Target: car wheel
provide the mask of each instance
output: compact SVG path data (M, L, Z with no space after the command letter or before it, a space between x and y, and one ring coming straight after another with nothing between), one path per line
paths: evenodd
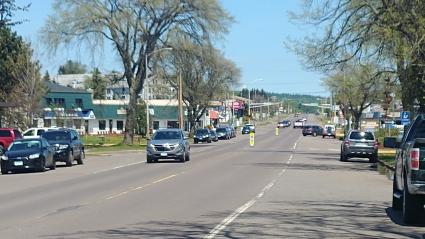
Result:
M369 163L375 163L379 160L378 159L377 155L375 155L369 158Z
M7 174L8 172L8 170L7 169L2 167L1 170L1 174Z
M81 148L79 154L79 155L77 159L76 159L78 164L81 165L84 163L83 160L83 152Z
M190 154L188 151L186 154L186 159L184 160L189 161L190 161Z
M68 157L68 159L66 163L66 166L71 167L73 164L74 158L73 153L74 152L70 151Z
M342 162L346 162L347 161L347 157L341 152L340 157L340 161Z
M184 154L180 157L180 162L184 163L186 160L186 153L182 153Z
M392 203L392 207L394 210L398 210L402 209L403 202L401 198L398 198L393 195L398 192L398 190L396 186L396 177L394 174L393 185L393 192Z
M147 163L153 163L153 160L151 158L147 157Z
M405 178L404 182L403 197L402 213L403 221L406 223L414 223L418 222L421 218L421 213L422 215L424 210L423 205L421 199L418 195L413 195L408 192L407 184L407 180Z
M38 170L36 171L40 172L44 172L46 167L46 160L43 158L40 163L40 166Z
M212 143L212 140L210 139L206 142L211 143Z
M323 140L325 137L323 134L322 136Z
M303 134L303 136L306 136L306 134Z
M194 144L198 144L198 141L196 140L195 139Z
M56 161L54 160L52 160L52 165L48 168L51 170L55 170L56 168Z

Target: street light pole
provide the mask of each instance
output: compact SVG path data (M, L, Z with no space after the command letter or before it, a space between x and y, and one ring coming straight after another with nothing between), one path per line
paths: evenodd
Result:
M163 50L171 50L174 48L168 47L164 47L166 48L161 48L153 51L150 53L145 55L145 93L146 97L145 95L146 102L145 100L146 108L146 138L148 138L150 134L150 130L149 117L150 114L149 109L149 92L148 73L148 57L153 54Z

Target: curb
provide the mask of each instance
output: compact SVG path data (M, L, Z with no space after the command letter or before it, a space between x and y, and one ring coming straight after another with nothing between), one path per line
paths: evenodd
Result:
M378 159L378 163L382 165L388 169L394 172L395 171L395 167L394 167L390 165L389 165L383 161L382 161Z

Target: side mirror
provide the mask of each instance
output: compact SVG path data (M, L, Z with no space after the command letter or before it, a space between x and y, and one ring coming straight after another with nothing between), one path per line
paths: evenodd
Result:
M400 147L400 143L397 139L397 137L385 137L384 140L384 147L389 148L398 148Z

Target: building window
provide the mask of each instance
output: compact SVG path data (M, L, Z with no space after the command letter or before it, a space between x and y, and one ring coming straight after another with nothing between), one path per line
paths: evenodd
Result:
M47 106L51 106L52 104L52 98L46 98L46 104Z
M99 130L105 130L106 128L106 120L99 120Z
M117 130L123 130L124 127L122 126L124 125L123 121L118 120L117 123Z
M54 98L54 102L55 106L63 108L65 108L65 99L63 98Z
M75 98L75 103L76 107L81 108L83 108L83 100L79 98L77 98L76 100Z
M82 120L80 119L74 119L74 125L76 129L80 129L82 124Z
M153 121L153 129L157 130L158 128L159 130L159 121Z
M51 127L51 119L44 119L44 127Z
M178 121L167 121L167 128L179 128L178 125Z

